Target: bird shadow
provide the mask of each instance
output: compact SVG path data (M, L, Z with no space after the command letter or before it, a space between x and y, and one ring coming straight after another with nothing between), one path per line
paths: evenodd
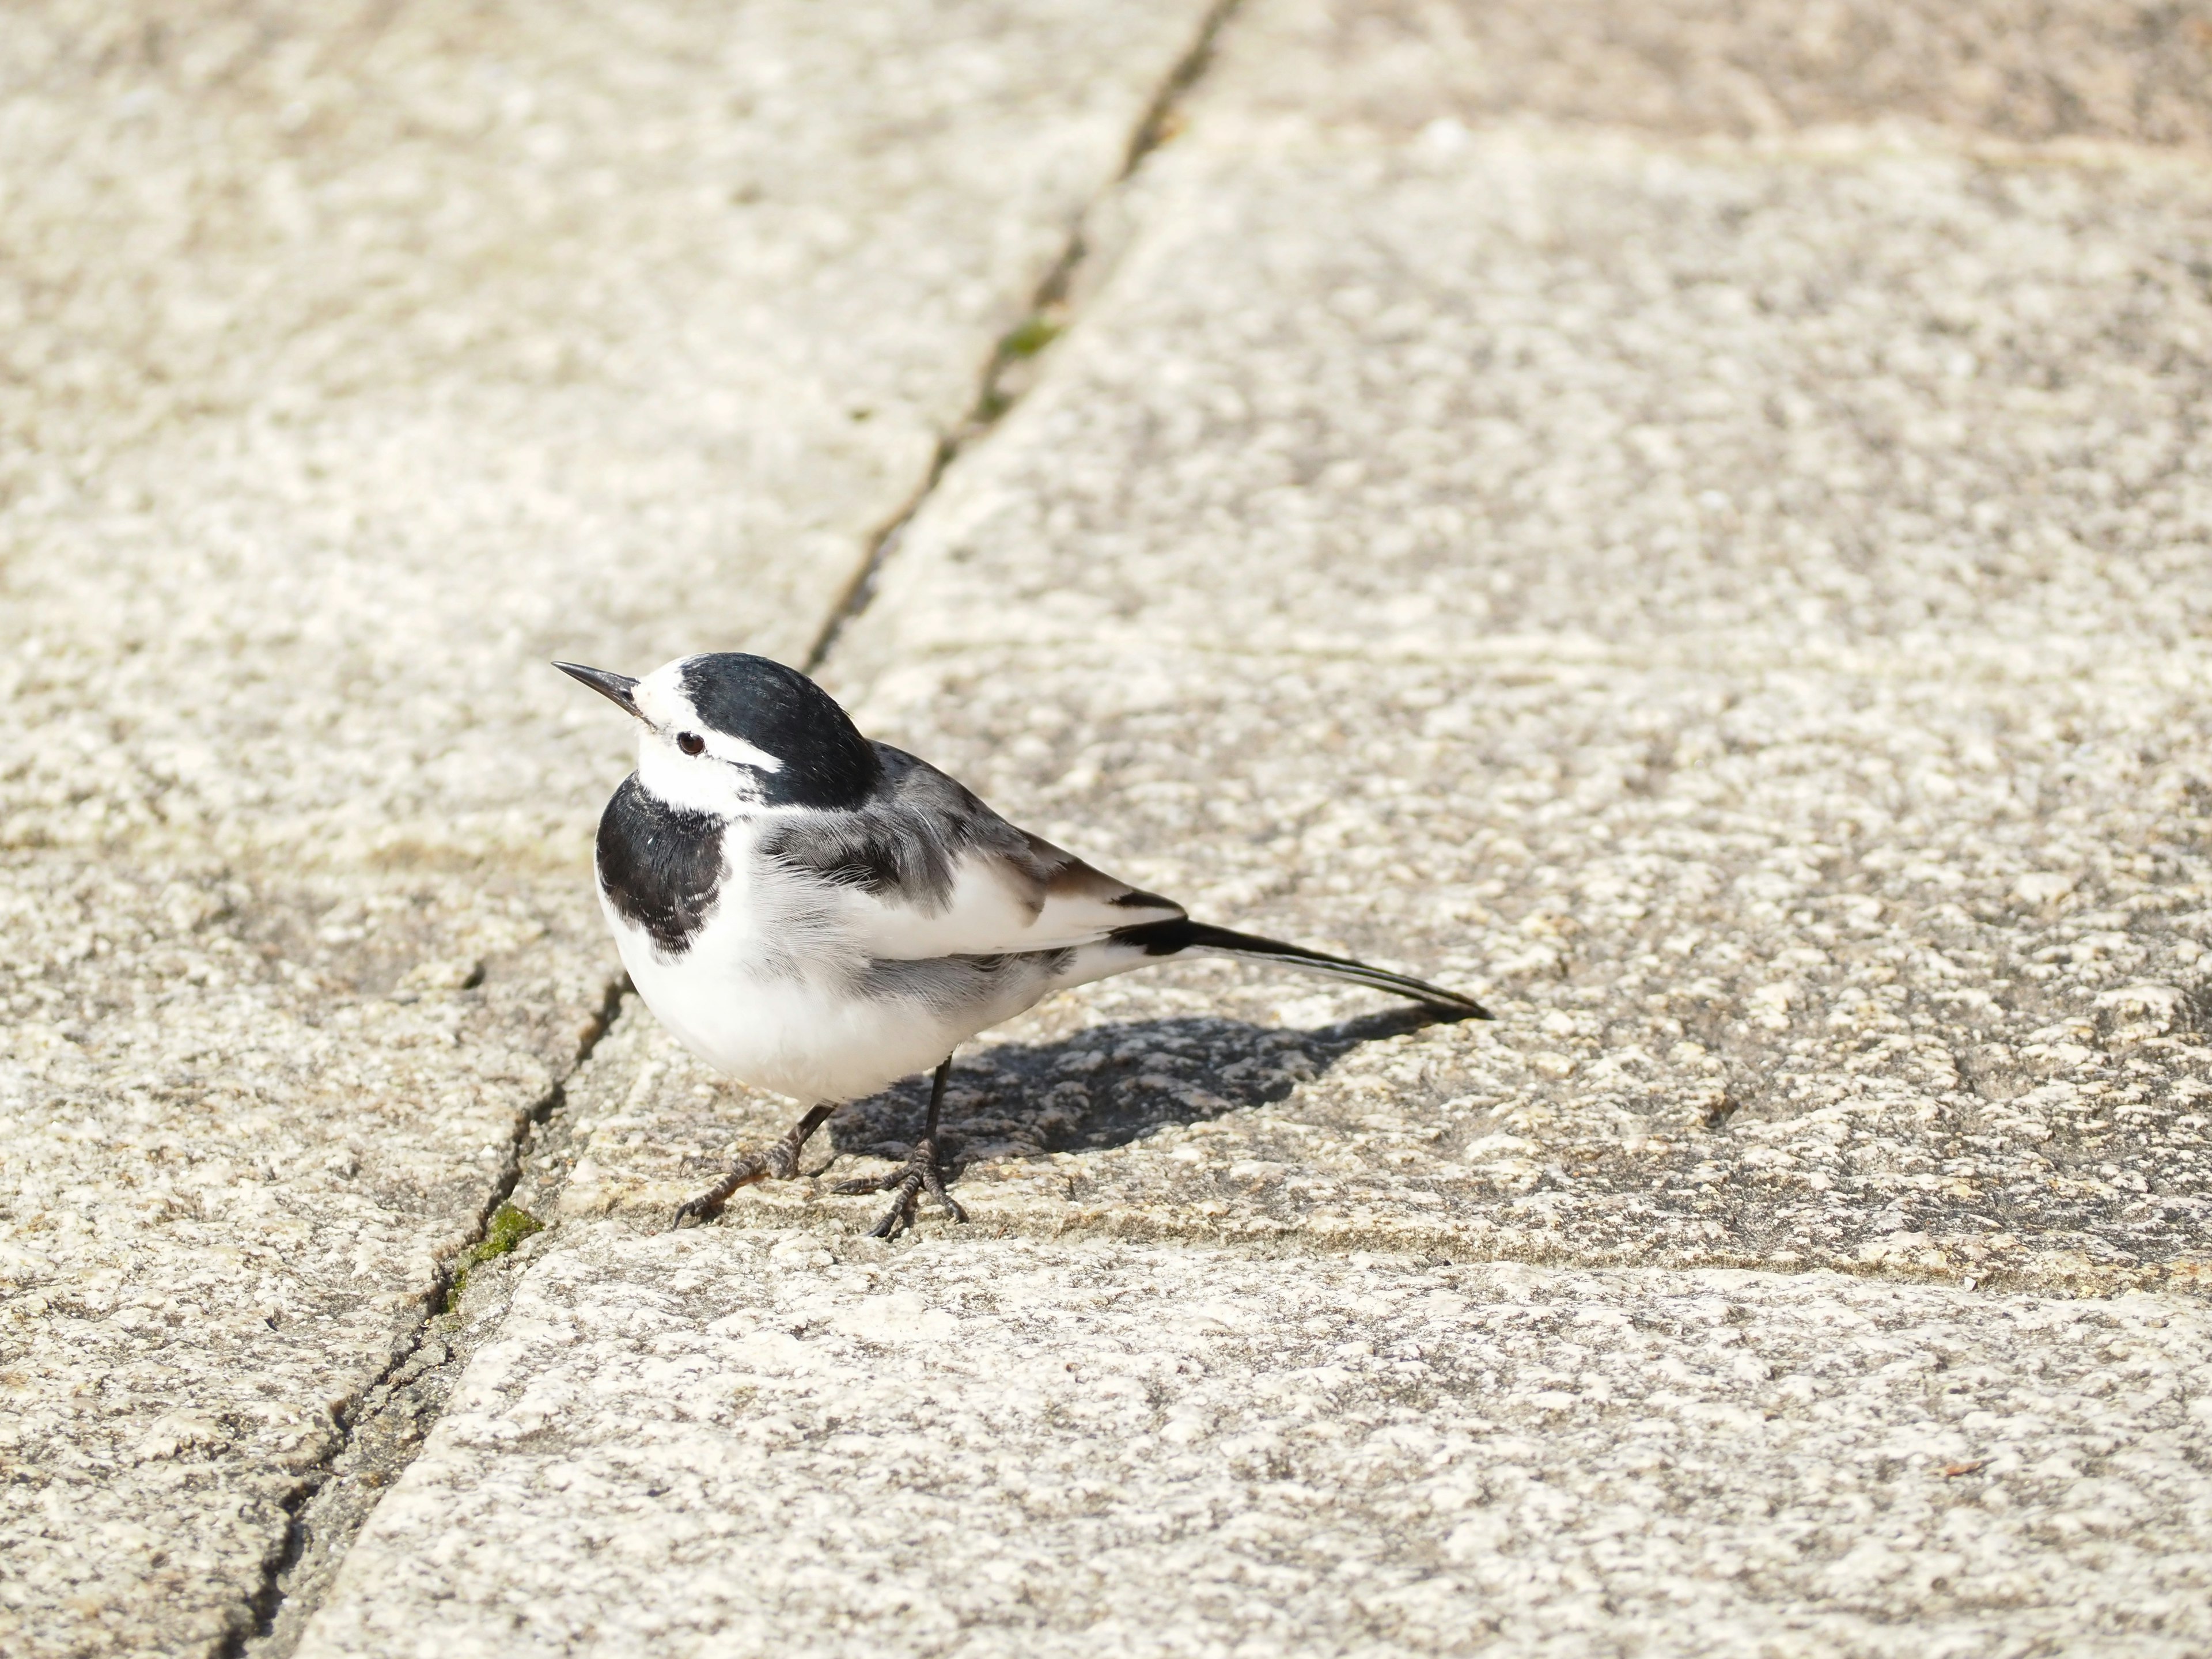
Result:
M979 1048L956 1057L941 1118L942 1156L954 1167L997 1158L1121 1146L1172 1125L1194 1122L1285 1099L1299 1083L1320 1076L1359 1045L1469 1018L1446 1011L1409 1006L1306 1030L1266 1027L1217 1017L1154 1019L1091 1028L1052 1042ZM930 1080L922 1075L842 1109L825 1127L836 1154L903 1159L923 1127Z

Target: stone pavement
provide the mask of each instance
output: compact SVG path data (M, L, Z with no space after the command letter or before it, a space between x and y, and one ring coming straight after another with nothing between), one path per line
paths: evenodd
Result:
M1214 1653L1710 1651L1735 1653L2203 1652L2212 1634L2203 1589L2204 1425L2184 1403L2207 1384L2205 1310L2139 1295L2096 1305L1809 1275L1423 1265L1403 1257L960 1237L898 1249L784 1230L735 1229L717 1237L593 1237L538 1257L422 1457L383 1503L306 1650L313 1653Z
M662 661L699 637L802 657L971 405L998 337L1018 322L1200 27L1195 4L922 3L718 7L625 1L594 6L88 5L13 8L0 27L5 173L0 649L0 1261L7 1297L0 1437L0 1648L12 1654L200 1653L234 1648L270 1609L294 1522L372 1385L410 1350L453 1261L511 1176L517 1139L602 1022L617 980L584 876L589 832L624 744L546 660Z
M668 8L437 21L414 13L15 22L11 264L21 268L5 607L17 720L2 765L17 999L5 1077L12 1419L0 1603L12 1651L267 1650L326 1654L502 1651L2197 1653L2212 1648L2212 1356L2203 1310L2212 944L2212 481L2201 441L2212 328L2203 8L1247 3L1127 185L1107 186L1200 23L1198 8L750 9L732 26ZM811 1179L747 1194L713 1231L660 1236L668 1204L791 1109L715 1082L609 988L580 852L623 740L535 666L555 651L636 665L709 642L805 654L1090 204L1054 319L1071 331L984 396L1026 395L946 471L836 636L823 672L873 732L936 757L1031 827L1214 918L1369 954L1481 990L1498 1024L1425 1027L1365 995L1199 963L1091 988L963 1055L951 1097L970 1226L888 1247L857 1237L876 1208ZM472 1271L455 1314L422 1316L506 1182L550 1230ZM911 1087L832 1125L838 1176L903 1151Z

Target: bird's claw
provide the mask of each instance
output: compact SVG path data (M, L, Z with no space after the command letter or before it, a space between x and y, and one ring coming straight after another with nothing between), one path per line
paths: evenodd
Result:
M732 1194L740 1188L766 1179L788 1180L798 1173L802 1149L808 1138L833 1109L817 1106L788 1132L763 1149L739 1159L716 1186L679 1206L671 1219L668 1231L710 1223L720 1214Z
M710 1224L721 1213L728 1200L739 1187L761 1179L766 1173L763 1160L756 1156L741 1161L720 1183L678 1206L671 1220L668 1231Z
M722 1203L710 1201L709 1196L703 1194L677 1206L665 1231L672 1231L708 1224L717 1217L723 1206Z
M787 1179L797 1171L798 1149L781 1140L763 1152L751 1154L738 1161L717 1186L679 1206L672 1218L669 1231L710 1223L720 1214L731 1196L741 1187L768 1178Z
M952 1220L964 1224L969 1219L966 1211L946 1191L934 1141L927 1138L916 1142L905 1164L884 1176L857 1179L839 1183L833 1191L845 1194L896 1190L897 1196L890 1208L869 1234L885 1240L915 1226L920 1198L924 1191L940 1204Z

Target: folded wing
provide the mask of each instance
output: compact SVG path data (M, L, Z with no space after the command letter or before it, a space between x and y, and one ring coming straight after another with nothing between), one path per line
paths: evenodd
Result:
M1182 918L1182 907L1102 872L1054 844L1013 826L951 778L905 752L878 744L885 780L875 799L856 811L811 813L780 823L763 839L763 854L821 883L836 921L853 943L879 960L915 960L949 956L988 956L1062 949L1095 942L1134 924Z

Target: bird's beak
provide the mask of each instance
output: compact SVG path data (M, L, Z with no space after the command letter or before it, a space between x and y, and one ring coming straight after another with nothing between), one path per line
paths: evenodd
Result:
M605 696L633 716L641 720L646 719L635 701L634 691L638 682L633 678L610 672L565 662L555 662L554 666Z

